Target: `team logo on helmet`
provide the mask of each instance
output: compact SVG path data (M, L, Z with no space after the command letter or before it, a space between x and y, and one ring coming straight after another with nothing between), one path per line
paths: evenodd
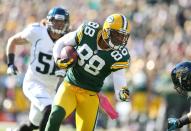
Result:
M188 67L184 67L177 69L176 74L176 78L180 79L183 75L184 74L188 72L189 71ZM184 79L183 77L182 79Z
M176 65L171 72L171 78L174 85L174 87L177 91L179 94L189 96L191 95L187 93L190 91L191 91L191 81L190 83L191 77L191 62L190 62L186 61L188 62L183 62Z
M109 16L106 20L109 24L110 23L114 22L114 17L113 16Z

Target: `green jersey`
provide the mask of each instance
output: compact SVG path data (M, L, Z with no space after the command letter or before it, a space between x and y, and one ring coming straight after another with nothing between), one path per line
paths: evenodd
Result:
M77 47L77 51L79 55L79 58L77 64L73 67L69 69L68 70L66 75L65 80L81 88L88 90L99 92L101 89L104 80L111 72L119 70L119 69L128 68L130 57L128 50L125 47L118 50L111 50L107 51L105 50L101 50L98 46L98 39L100 36L102 31L102 27L97 23L93 22L88 22L81 26L80 30L78 30L76 37Z

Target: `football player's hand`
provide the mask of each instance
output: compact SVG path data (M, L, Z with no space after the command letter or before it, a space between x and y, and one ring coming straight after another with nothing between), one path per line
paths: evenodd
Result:
M171 131L176 129L179 128L178 125L178 119L176 118L168 118L168 131Z
M17 75L18 74L18 70L16 66L13 64L12 64L8 66L7 70L7 74L10 75Z
M56 62L57 66L62 69L66 69L70 67L73 63L74 60L72 58L70 59L64 59L58 58Z
M63 70L59 70L55 71L55 75L58 77L60 77L64 78L66 74L66 71L62 69Z
M124 88L120 89L119 93L119 97L121 101L126 101L127 103L130 99L130 93L128 89L126 88L128 87L122 87Z

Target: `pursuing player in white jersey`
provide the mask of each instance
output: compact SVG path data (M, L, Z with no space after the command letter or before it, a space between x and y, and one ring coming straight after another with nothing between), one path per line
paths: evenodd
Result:
M16 75L18 70L14 62L14 54L16 45L31 44L31 54L30 63L24 79L23 86L23 91L26 96L31 102L29 117L29 123L21 125L16 131L31 131L39 128L40 131L44 131L45 126L49 116L51 109L52 100L54 95L54 91L59 79L56 74L56 66L52 54L52 49L56 41L66 33L68 32L69 24L69 14L65 8L59 7L55 7L50 10L47 17L46 21L42 24L43 23L35 23L28 26L23 31L18 33L13 36L8 40L6 53L8 62L8 66L7 73L11 75ZM64 69L63 72L64 74Z

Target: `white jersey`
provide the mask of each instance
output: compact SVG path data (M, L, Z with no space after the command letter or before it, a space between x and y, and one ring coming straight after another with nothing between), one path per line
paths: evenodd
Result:
M50 37L47 31L47 28L37 23L31 25L26 28L21 32L22 38L26 39L27 41L31 43L32 48L31 46L30 62L26 73L25 76L23 84L23 91L24 93L31 102L29 117L30 120L34 125L39 126L43 116L43 111L45 107L52 104L53 98L55 94L55 89L59 80L59 78L55 76L56 67L54 61L52 54L53 56L53 49L54 43Z
M42 112L46 106L51 105L55 94L55 89L59 80L59 79L56 75L55 77L56 66L52 55L54 43L50 37L47 31L47 28L37 23L30 25L21 32L21 36L25 39L31 44L31 48L30 61L23 83L23 91L26 96L31 102L29 117L30 120L34 125L39 126L43 116Z
M30 61L27 72L25 77L30 78L34 78L32 77L38 78L39 82L40 81L46 82L48 85L52 86L56 85L58 81L58 77L55 76L56 67L54 62L52 50L53 50L54 43L50 37L45 26L40 25L39 23L35 23L28 26L22 33L23 33L23 37L29 41L32 44L30 57ZM55 87L50 87L53 88Z

